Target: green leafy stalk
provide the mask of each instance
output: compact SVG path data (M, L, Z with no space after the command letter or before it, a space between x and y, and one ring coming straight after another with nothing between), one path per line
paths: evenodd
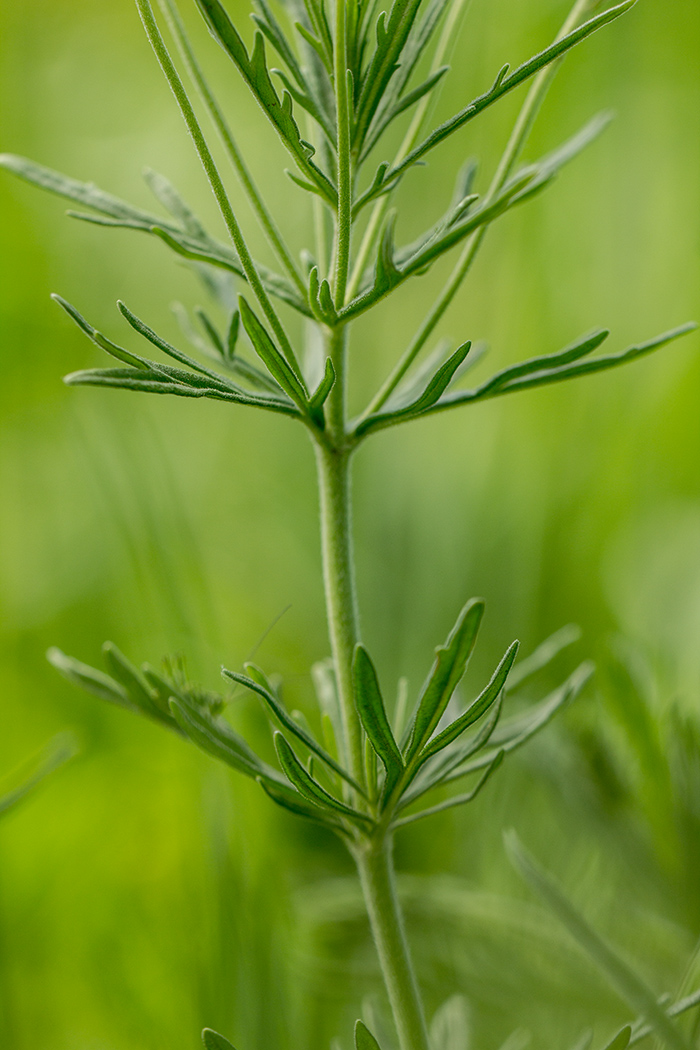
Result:
M149 0L135 0L150 43L177 102L202 164L249 283L255 294L277 338L290 365L303 385L300 370L289 340L264 288L235 216L216 165L179 75L176 70L156 22Z

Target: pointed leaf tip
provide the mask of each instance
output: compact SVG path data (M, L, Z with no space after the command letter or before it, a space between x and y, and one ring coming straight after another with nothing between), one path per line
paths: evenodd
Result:
M362 1020L358 1019L355 1024L355 1030L354 1030L356 1050L380 1050L379 1043L367 1027Z
M206 1050L235 1050L234 1046L224 1037L212 1029L205 1028L202 1033L202 1039Z

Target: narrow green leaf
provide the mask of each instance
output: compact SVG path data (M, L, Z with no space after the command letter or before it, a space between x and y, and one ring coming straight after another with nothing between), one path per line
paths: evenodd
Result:
M386 24L381 19L377 25L377 43L374 54L365 75L358 104L353 139L353 146L362 146L364 138L391 78L399 63L401 54L421 4L421 0L394 0Z
M294 372L274 343L265 328L243 296L239 296L239 308L242 322L254 348L272 376L294 403L305 413L308 409L308 403L303 388Z
M357 823L365 825L372 824L371 818L346 805L327 792L318 782L313 779L300 763L289 744L281 732L275 732L274 741L281 767L288 779L301 795L322 809L330 809Z
M110 642L105 642L102 647L103 658L110 674L125 690L132 703L143 713L154 719L171 727L172 723L170 718L166 716L157 704L153 691L134 665L123 655L116 645Z
M356 429L355 433L358 437L380 424L385 420L394 420L418 417L433 406L443 395L467 357L472 347L471 340L463 344L445 361L431 378L423 392L411 403L401 408L368 416Z
M436 660L421 693L406 753L407 763L413 759L431 736L443 713L451 696L464 673L475 644L484 609L483 599L472 599L464 606L452 631L443 646L436 649Z
M136 332L165 354L205 377L217 387L246 397L250 396L247 392L238 387L230 380L216 371L207 367L169 343L161 337L131 311L122 301L118 299L117 306L122 315ZM212 329L208 332L213 341L223 352L223 346L216 332ZM177 370L177 378L184 382L184 374ZM158 367L150 362L148 362L151 367ZM210 323L204 314L206 323Z
M102 672L68 656L55 646L47 649L46 658L68 681L86 691L108 702L134 712L138 713L138 708L129 698L125 689L117 682Z
M615 986L622 997L630 1006L644 1016L662 1041L673 1050L690 1050L687 1042L659 1004L655 996L638 976L589 924L568 899L552 878L523 846L515 832L511 830L505 834L506 849L512 864L529 886L550 908L577 942ZM625 1038L618 1046L626 1046L629 1042L629 1032Z
M354 1032L355 1044L356 1050L381 1050L379 1044L374 1036L367 1027L362 1020L358 1019L355 1024Z
M133 369L88 369L68 374L63 381L68 385L86 385L135 390L141 392L172 395L195 398L203 397L266 409L297 417L300 413L292 403L275 398L241 393L208 383L199 376L163 365L157 365L158 370L140 371Z
M328 397L335 382L336 374L331 359L327 357L323 376L317 388L310 398L309 405L310 414L317 419L321 423L323 419L322 409Z
M353 664L353 677L356 707L361 721L372 747L381 760L386 770L386 778L383 793L385 798L390 796L403 772L404 765L401 753L395 740L388 720L375 669L368 653L362 645L356 645Z
M298 739L313 753L357 791L364 795L363 790L344 768L328 754L315 739L293 720L287 710L275 695L265 677L254 665L246 664L249 676L223 668L222 673L225 677L239 684L256 693L263 699L274 715L278 722Z
M567 364L565 358L572 362L589 353L588 344L598 339L601 343L608 333L599 332L557 354L536 358L513 367L524 369L520 376L503 378L504 373L500 373L475 390L457 392L448 394L429 410L431 413L490 397L570 379L582 375L591 374L621 365L654 351L695 330L697 326L696 322L691 322L656 337L646 342L632 346L619 353L590 359L579 363Z
M114 357L138 370L148 371L153 369L153 363L118 346L96 329L79 313L77 309L60 296L55 293L51 295L52 300L62 307L80 329L99 347Z
M332 830L341 832L345 830L342 822L333 815L329 810L325 810L307 801L295 790L291 788L286 784L282 785L261 777L257 781L268 796L279 806L297 815L314 821Z
M505 654L488 684L479 696L468 708L463 714L456 719L436 737L430 741L420 754L419 759L421 763L440 751L458 737L485 714L497 700L505 686L510 671L518 651L519 641L514 641Z
M482 750L490 740L500 719L502 709L503 693L501 693L492 707L488 717L479 730L466 741L455 747L445 750L437 761L433 760L422 768L409 790L402 797L398 807L402 809L410 805L420 797L447 780L450 773L468 759ZM493 759L495 753L492 749L489 755L489 762ZM483 763L480 768L489 763Z
M84 183L74 179L20 156L3 153L0 157L0 166L27 181L43 189L91 208L114 219L134 222L140 225L162 224L162 219L150 213L135 207L111 194L107 193L92 183Z
M146 169L143 174L145 181L157 199L165 208L181 225L186 232L197 239L207 240L206 231L199 220L166 177L150 169Z

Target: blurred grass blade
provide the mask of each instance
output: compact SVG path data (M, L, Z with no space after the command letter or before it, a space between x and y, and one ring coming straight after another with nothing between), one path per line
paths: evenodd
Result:
M492 775L501 765L505 756L505 750L499 750L490 761L480 779L471 791L450 798L431 807L395 821L392 825L393 828L399 828L444 811L451 808L469 803L477 797Z
M511 693L528 679L548 665L562 650L580 639L581 631L577 625L570 624L563 627L553 634L537 647L531 654L514 665L509 675L506 691Z
M410 737L406 752L407 763L416 756L432 734L465 670L475 644L484 609L484 602L480 599L472 599L464 606L452 631L443 646L436 649L436 660L419 698L417 711L412 724Z
M574 907L550 875L543 870L535 859L522 845L515 831L511 829L505 836L506 849L512 864L534 892L548 905L578 943L617 989L624 1000L636 1011L643 1015L661 1040L672 1050L690 1050L688 1044L657 1001L656 997L638 976L597 933ZM629 1041L629 1032L626 1041L619 1046L626 1046Z
M446 783L482 768L492 760L496 751L501 749L508 753L520 747L546 726L558 712L572 702L593 674L595 666L590 662L583 662L560 687L526 713L499 725L494 731L490 739L491 748L472 760L460 765L448 776L444 778Z
M401 753L395 740L387 716L375 669L368 653L362 645L356 645L353 666L353 678L357 711L368 738L375 752L381 760L386 770L386 777L383 792L384 798L389 796L403 773L404 765Z
M670 1018L674 1018L683 1014L690 1010L700 1006L700 989L680 1000L665 1011ZM654 1032L653 1026L647 1024L643 1024L638 1026L635 1025L632 1036L630 1040L630 1045L635 1045L650 1035Z
M430 1026L430 1043L433 1050L470 1050L471 1042L471 1029L469 1004L466 998L460 994L456 994L445 1000L434 1014Z
M78 752L77 741L72 733L66 732L56 735L42 751L40 755L32 762L33 767L31 771L18 786L0 796L0 817L5 816L24 800L28 796L49 776L75 756Z

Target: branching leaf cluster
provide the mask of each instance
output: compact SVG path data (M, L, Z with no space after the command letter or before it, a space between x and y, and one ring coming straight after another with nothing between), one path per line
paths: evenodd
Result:
M299 712L289 712L279 689L260 668L249 662L241 672L223 669L223 678L259 697L268 716L279 768L261 759L231 726L224 714L226 698L191 686L184 677L161 673L146 665L139 670L110 642L103 647L106 675L52 648L48 658L68 680L106 701L144 715L183 735L209 754L256 781L275 802L342 835L350 844L395 830L430 815L473 800L508 755L527 742L581 691L593 668L585 662L558 688L523 712L503 718L504 701L578 636L570 628L559 632L526 659L516 664L518 642L513 642L480 692L459 711L456 693L473 652L484 609L481 599L466 604L445 643L436 650L435 659L404 727L390 718L373 662L364 646L357 645L354 663L354 697L367 742L366 774L361 782L348 771L343 746L341 715L333 673L323 664L316 671L322 715L322 736L315 735ZM437 791L466 779L469 789L426 806Z
M106 192L16 156L2 155L0 164L18 176L89 209L69 212L74 217L101 225L139 230L155 236L205 274L225 271L246 284L258 307L243 295L238 309L229 311L224 334L205 321L205 350L229 376L167 343L120 305L123 315L143 337L186 368L176 368L123 351L59 300L91 339L126 366L71 373L67 382L232 401L297 417L322 438L328 427L328 398L335 383L338 363L328 358L320 385L313 391L271 297L318 324L323 332L339 331L457 247L484 233L493 222L546 188L564 167L601 132L610 118L602 113L559 148L534 163L511 168L483 195L474 192L475 166L458 178L455 198L440 219L408 246L395 244L397 213L387 205L399 181L439 145L509 93L552 67L571 49L630 9L636 0L627 0L585 19L512 71L505 64L488 88L392 162L381 158L368 176L366 170L393 122L418 110L441 86L448 68L439 62L427 76L420 71L450 6L448 0L394 0L387 11L371 0L356 0L344 5L343 41L326 0L284 0L276 13L269 0L255 0L253 44L248 46L220 0L195 0L212 34L227 55L294 163L293 181L319 199L336 231L324 262L306 248L296 264L244 163L226 121L199 67L174 0L159 1L185 63L283 268L279 273L253 259L187 92L172 60L148 0L137 0L147 33L178 102L223 215L232 243L214 239L164 176L146 172L148 185L168 215L164 218L131 205ZM608 333L594 332L563 350L507 368L472 390L457 389L475 357L468 339L450 354L444 347L421 369L403 377L424 344L414 344L394 378L336 441L352 448L374 431L483 399L611 368L668 343L691 328L684 326L616 354L589 358ZM253 363L235 347L240 322L258 361ZM358 246L363 211L373 200L376 207ZM300 117L308 123L310 142L300 134ZM272 52L283 68L270 66ZM339 68L344 68L345 82L338 84Z

